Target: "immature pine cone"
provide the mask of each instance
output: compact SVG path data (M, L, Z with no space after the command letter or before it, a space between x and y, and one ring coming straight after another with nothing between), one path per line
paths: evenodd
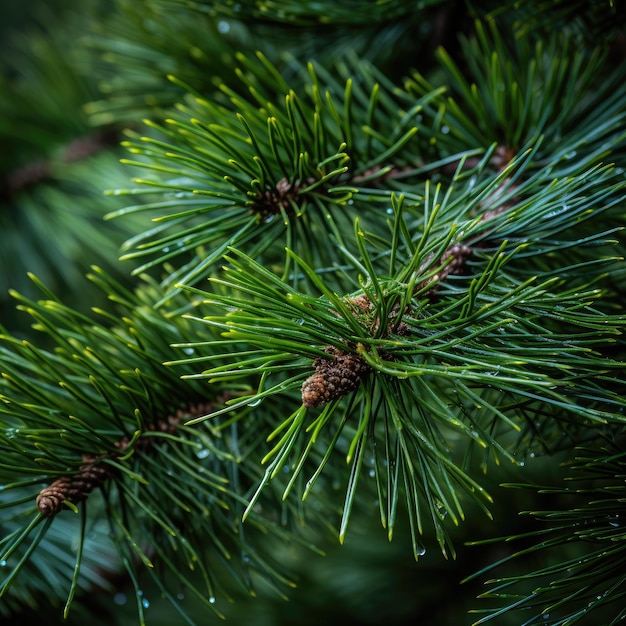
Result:
M68 501L76 505L85 499L93 489L102 485L112 474L110 468L103 464L89 463L81 468L78 474L71 476L63 476L57 479L47 487L43 488L38 495L36 501L38 509L44 516L49 517L56 515L63 507L63 501Z
M303 382L302 389L302 400L305 407L309 408L322 405L332 400L337 399L358 388L361 380L370 370L370 366L358 355L342 351L335 347L329 346L324 351L333 357L329 359L319 357L314 360L315 373Z

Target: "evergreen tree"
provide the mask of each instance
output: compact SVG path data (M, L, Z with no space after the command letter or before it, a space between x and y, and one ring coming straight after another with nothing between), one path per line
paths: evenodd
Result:
M362 1L59 0L58 6L38 8L4 47L0 130L3 140L0 228L0 373L0 613L7 624L51 616L60 623L211 624L223 617L246 624L379 623L615 624L626 618L624 507L624 249L626 102L623 6L608 0L484 2L382 0Z

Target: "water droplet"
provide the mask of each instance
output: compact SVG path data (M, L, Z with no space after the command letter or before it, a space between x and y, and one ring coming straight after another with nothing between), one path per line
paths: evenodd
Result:
M416 547L416 554L419 556L423 556L426 552L426 548L423 546L419 544Z
M228 33L230 30L230 25L228 22L224 21L220 21L219 23L218 21L218 31L223 34Z
M247 406L252 407L258 406L261 403L262 399L263 398L256 398L247 404Z
M183 349L183 352L188 355L194 354L195 351L194 348L189 347Z
M296 323L297 325L302 326L305 322L306 321L302 318L298 319L297 318Z
M369 476L373 478L375 477L375 471L374 469L370 469L369 472Z
M144 598L143 600L142 598L142 604L143 608L149 608L150 605L148 600Z
M387 208L386 211L387 214L391 215L393 214L393 210L390 206L390 208Z
M185 597L183 593L178 593L177 595L177 599L179 600L183 600Z
M162 249L163 254L164 253L166 253L170 251L170 248L167 246Z
M211 604L214 604L216 602L216 598L214 596L210 596L209 599L208 599Z
M563 205L559 208L551 211L544 216L544 219L548 219L556 216L568 210L569 209L568 205Z
M207 458L210 454L210 450L206 449L207 448L202 448L196 452L196 455L198 459L203 459Z
M577 152L578 151L574 150L566 154L565 158L568 159L574 158L577 154Z
M125 593L124 593L119 592L114 595L113 599L114 603L120 606L125 605L127 601L127 597Z
M446 125L445 125L441 127L441 133L444 134L448 134L450 131L449 127Z
M291 469L290 465L285 465L282 470L285 473L289 473Z
M3 560L0 561L0 567L6 567L7 563L7 561L3 559Z

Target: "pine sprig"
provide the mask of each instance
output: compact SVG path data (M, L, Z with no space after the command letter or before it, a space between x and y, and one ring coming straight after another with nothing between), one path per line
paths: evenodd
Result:
M347 79L345 83L321 80L312 64L305 97L298 96L265 57L261 54L256 65L239 57L245 69L238 73L249 95L243 96L225 85L220 86L226 101L193 99L163 125L152 124L167 140L145 137L127 142L127 146L140 160L125 162L145 168L152 175L135 181L144 186L133 190L117 190L118 195L147 195L156 200L111 213L109 217L141 212L156 213L155 226L127 242L125 259L151 258L135 269L135 274L172 259L182 259L182 264L164 283L171 289L174 282L193 283L209 274L228 246L246 245L250 256L258 256L279 241L293 245L307 260L321 267L332 264L333 251L322 245L309 247L310 233L319 233L319 242L331 235L340 242L355 215L363 213L358 186L371 187L383 180L387 188L396 174L419 176L438 165L425 162L421 153L431 131L421 141L414 119L426 102L438 96L437 90L417 100L397 91L382 93L374 69L362 63L354 72L361 72L360 80ZM366 219L376 231L375 223L384 224L385 214L379 203L388 201L390 191L373 189L366 197ZM450 155L446 162L459 161L460 155ZM276 93L283 93L283 101L276 101ZM378 194L378 206L371 206Z
M449 89L442 101L432 103L423 115L445 126L446 132L438 141L439 151L457 151L497 143L501 148L494 156L493 165L497 167L508 162L507 155L514 154L541 139L543 144L536 157L535 167L551 169L555 176L570 175L570 166L579 167L585 160L589 166L602 160L612 151L624 149L623 119L626 93L620 68L607 73L607 50L599 47L589 50L573 36L563 37L561 31L537 42L531 33L505 39L506 28L494 20L486 23L476 22L473 37L461 37L463 65L442 48L437 51L437 58L445 76L437 75L437 84L445 84ZM414 72L406 84L407 89L418 96L427 93L433 88L424 75Z
M535 423L548 411L558 411L563 424L552 422L540 436L542 444L560 439L561 429L579 430L587 423L620 422L619 390L603 387L603 380L617 379L622 364L602 355L626 320L595 308L605 292L594 286L601 273L569 286L564 278L575 273L564 258L554 258L552 275L516 278L515 265L523 266L534 253L543 256L555 233L565 231L603 207L588 195L584 178L548 184L528 183L529 197L494 217L472 216L479 203L473 196L486 198L500 190L501 181L492 179L484 188L468 180L458 189L427 191L415 206L396 198L390 227L394 253L387 275L382 279L380 260L369 245L370 235L355 221L356 256L344 248L346 285L358 291L338 295L312 267L288 249L298 279L285 280L238 250L230 250L223 277L211 277L215 292L190 291L223 313L195 321L221 331L223 337L206 343L224 362L192 377L230 384L262 373L256 392L230 402L213 416L237 412L276 397L291 397L295 410L269 435L272 447L264 459L269 468L248 510L264 488L288 464L296 467L283 495L287 497L301 471L309 476L303 494L306 498L337 447L344 453L351 469L340 535L344 537L365 456L372 456L381 505L381 518L391 537L401 492L407 498L416 557L425 516L433 522L441 549L450 549L443 523L444 517L457 524L463 517L462 501L468 494L480 501L484 495L467 470L452 461L462 448L478 446L498 457L513 459L514 448L504 446L505 434L532 433ZM546 210L546 190L556 196L589 200L579 215L556 215L548 230L532 213ZM620 188L609 168L588 174L601 198ZM503 241L499 248L481 247L477 241L494 241L515 224L525 224L525 237ZM533 443L526 438L518 444L522 450ZM300 403L293 396L301 390Z
M36 329L45 332L57 347L51 352L3 333L0 354L3 381L0 387L3 455L0 464L4 514L1 526L15 528L0 541L0 556L6 572L0 592L11 596L14 581L27 565L34 579L31 588L41 587L45 572L32 568L39 547L48 545L47 534L70 510L81 514L79 547L66 609L67 613L81 571L86 521L105 518L121 564L135 587L141 624L148 600L140 595L142 582L147 575L160 585L164 574L172 576L192 595L219 613L216 597L224 591L214 571L224 565L244 587L253 590L249 570L259 570L282 585L291 583L275 569L264 550L252 540L257 532L286 538L290 535L274 515L263 518L256 513L246 535L239 530L237 520L247 501L241 494L258 481L254 462L248 458L258 443L234 425L221 431L217 423L191 430L184 422L206 413L220 400L221 388L194 382L180 384L179 373L161 365L170 352L169 343L191 338L189 322L154 311L146 292L137 295L123 289L98 269L92 277L118 305L118 326L98 322L69 308L42 286L47 299L35 302L20 296L21 307L33 317ZM194 570L200 573L199 579L190 575ZM56 592L64 587L56 582Z

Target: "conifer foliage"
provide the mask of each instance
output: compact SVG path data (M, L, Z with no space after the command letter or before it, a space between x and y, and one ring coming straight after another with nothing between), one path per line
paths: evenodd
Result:
M150 607L156 596L170 605L180 623L211 623L262 590L289 599L301 568L293 554L317 555L347 541L366 519L369 533L404 534L418 573L448 559L444 582L477 592L452 619L503 624L618 623L626 614L624 571L624 268L626 97L623 8L609 1L498 3L388 0L339 2L164 0L92 2L79 19L68 0L60 16L43 15L34 45L6 64L1 104L16 159L3 158L0 248L5 282L22 316L6 313L0 328L0 614L9 619L50 606L66 619L89 614L91 593L113 600L130 591L136 608L132 624L161 623ZM481 558L474 571L453 565L466 544ZM61 54L57 37L67 30L78 35L71 55ZM489 520L505 509L507 534ZM50 98L39 108L31 101L38 88ZM524 493L532 512L518 508L516 493ZM45 134L46 120L54 120L59 132Z

